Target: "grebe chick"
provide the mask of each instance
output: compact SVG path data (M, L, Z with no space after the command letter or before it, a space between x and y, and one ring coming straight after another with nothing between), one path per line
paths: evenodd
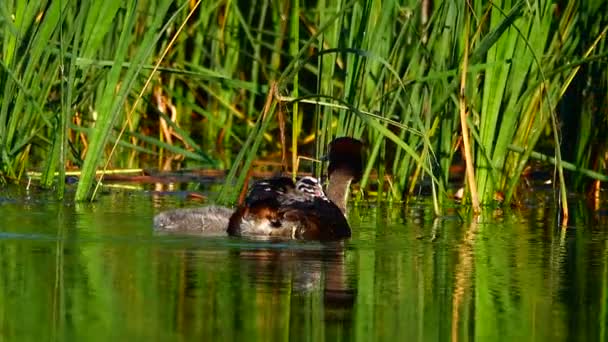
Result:
M173 233L202 234L206 236L226 236L226 228L228 225L230 217L234 213L234 209L213 205L195 208L183 208L175 209L159 213L154 218L154 229L159 232Z
M294 200L311 200L316 197L327 199L323 190L322 186L320 182L317 178L309 176L304 176L306 177L298 178L295 184L295 192L290 192L286 193L285 201Z

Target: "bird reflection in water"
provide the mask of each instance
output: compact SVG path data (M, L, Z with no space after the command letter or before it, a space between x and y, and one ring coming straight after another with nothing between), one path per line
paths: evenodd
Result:
M183 257L179 272L183 277L179 282L179 298L176 302L176 331L204 333L207 338L211 336L224 337L226 333L235 338L244 331L255 329L262 337L274 339L284 337L286 333L294 337L308 336L315 339L320 331L330 335L337 334L344 336L350 335L356 289L346 266L344 242L319 243L279 242L260 242L248 242L233 249L217 251L188 250ZM216 267L210 268L201 266L202 262ZM200 322L200 317L205 317L205 323ZM226 329L231 332L217 333Z

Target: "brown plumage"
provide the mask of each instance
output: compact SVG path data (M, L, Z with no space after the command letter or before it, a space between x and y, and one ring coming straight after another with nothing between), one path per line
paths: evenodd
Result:
M276 237L313 240L331 240L351 237L351 231L345 216L346 205L349 187L352 180L359 181L363 168L362 151L363 145L359 140L343 137L335 140L330 144L329 153L329 183L326 198L318 181L311 177L304 177L294 184L289 177L277 177L256 182L251 188L244 204L237 209L230 219L227 231L229 235L238 236L261 237Z

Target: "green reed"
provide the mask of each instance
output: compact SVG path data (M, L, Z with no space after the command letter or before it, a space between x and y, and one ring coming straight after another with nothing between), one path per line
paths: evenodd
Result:
M368 145L368 163L361 184L362 196L373 191L382 200L401 200L417 193L420 182L431 184L438 205L449 193L450 168L469 157L475 166L475 181L483 204L492 204L496 194L504 194L506 202L512 201L520 184L520 175L535 155L551 157L559 169L587 170L574 178L578 187L586 186L588 177L602 178L601 154L606 145L601 138L606 97L606 45L604 37L607 19L604 2L569 3L559 7L548 1L516 1L478 2L471 6L453 1L437 3L426 9L426 1L354 1L326 0L306 4L296 1L271 6L271 1L190 3L167 0L150 0L136 3L84 1L80 4L13 0L0 4L0 38L3 42L0 64L0 159L1 175L10 179L22 179L25 170L44 169L42 184L63 189L62 176L69 167L83 170L76 199L91 198L96 169L151 166L162 168L221 168L230 170L220 200L232 203L256 159L280 161L284 168L295 173L300 155L320 157L333 136L349 135L363 139ZM472 145L468 155L463 150L458 107L464 102ZM463 99L458 96L465 51L469 52ZM316 175L323 174L317 164L312 164ZM567 178L560 177L563 194ZM153 66L160 61L160 68L152 74ZM153 83L143 88L149 76ZM583 104L571 111L574 102Z

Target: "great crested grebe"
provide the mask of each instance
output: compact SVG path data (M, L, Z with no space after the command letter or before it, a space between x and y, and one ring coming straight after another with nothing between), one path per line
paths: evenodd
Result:
M350 183L359 180L363 169L362 151L363 145L360 141L352 138L344 137L335 139L330 145L328 156L329 162L328 171L329 179L326 198L318 181L311 177L304 177L294 184L288 177L279 177L258 181L251 188L244 204L238 208L230 218L227 231L229 235L238 236L263 237L278 237L298 239L332 240L350 237L351 230L346 219L346 205Z

